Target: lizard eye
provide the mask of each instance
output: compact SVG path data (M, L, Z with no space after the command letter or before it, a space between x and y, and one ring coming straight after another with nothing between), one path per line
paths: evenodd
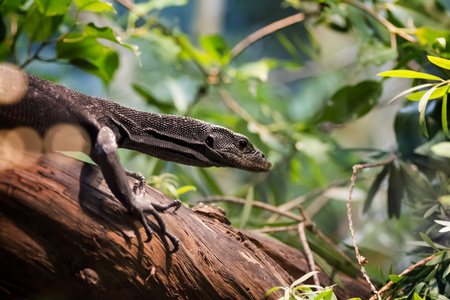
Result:
M211 147L212 149L214 142L214 138L210 136L209 135L206 139L205 144L206 142L207 146Z
M240 140L239 142L239 146L240 150L245 150L243 149L247 148L248 144L248 142L244 140Z

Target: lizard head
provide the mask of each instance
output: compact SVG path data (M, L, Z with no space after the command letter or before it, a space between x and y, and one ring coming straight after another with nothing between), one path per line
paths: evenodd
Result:
M260 150L254 147L247 137L223 127L213 125L207 135L204 142L207 149L205 156L209 151L217 154L223 159L218 159L217 163L221 166L232 167L254 172L262 172L269 171L271 164Z
M254 147L246 136L234 132L224 127L218 126L195 119L180 116L142 113L143 118L142 125L124 126L121 121L118 125L123 130L121 134L124 138L119 142L119 147L138 151L161 159L178 163L200 167L232 167L254 172L262 172L269 171L271 164L260 150ZM133 127L140 130L132 132Z

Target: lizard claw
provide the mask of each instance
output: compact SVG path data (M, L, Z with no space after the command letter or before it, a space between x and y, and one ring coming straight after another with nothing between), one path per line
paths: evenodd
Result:
M153 236L153 232L149 225L145 216L141 212L140 216L141 222L145 230L147 235L147 239L143 242L147 243L150 242Z
M181 205L181 201L177 200L164 205L160 204L156 204L150 203L150 206L144 209L140 208L135 208L131 210L134 214L138 215L147 235L147 240L143 241L146 243L151 241L153 234L152 230L145 215L147 213L152 215L155 219L160 227L161 233L163 236L167 236L173 245L175 247L168 253L175 253L179 248L179 241L177 237L171 233L167 231L166 226L159 213L164 211L172 207L176 207L177 210Z
M169 253L174 253L178 251L179 247L179 239L174 235L169 232L166 231L166 235L170 240L172 243L174 247Z
M133 190L134 194L138 194L138 190L139 190L139 194L141 194L145 192L145 188L146 180L144 176L140 173L138 172L134 172L126 170L125 169L126 174L131 177L132 177L136 180L133 186Z

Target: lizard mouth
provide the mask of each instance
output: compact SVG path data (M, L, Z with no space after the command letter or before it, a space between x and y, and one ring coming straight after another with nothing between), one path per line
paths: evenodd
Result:
M221 153L227 166L253 172L265 172L269 171L272 165L266 158L261 151L257 150L258 151L253 151L244 155L240 154L239 155L233 152L225 152Z

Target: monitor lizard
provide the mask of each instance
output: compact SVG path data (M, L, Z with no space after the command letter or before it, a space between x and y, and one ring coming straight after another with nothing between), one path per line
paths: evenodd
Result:
M177 210L181 204L179 200L163 205L144 200L144 191L145 179L142 174L125 170L121 163L117 149L124 148L138 151L163 160L199 167L232 167L255 172L269 171L271 165L262 152L254 147L246 136L232 131L226 128L188 117L146 112L125 107L111 101L86 95L68 88L32 75L23 75L25 80L25 91L18 101L7 103L1 101L2 95L14 88L14 81L11 86L3 84L12 76L20 72L1 65L0 70L0 92L0 129L11 129L24 126L34 129L42 138L50 128L61 123L78 125L87 132L90 142L88 154L99 167L110 190L126 209L140 220L147 234L147 243L152 237L152 231L145 216L150 213L156 220L163 234L170 239L174 247L171 253L178 251L179 241L175 236L166 230L165 224L158 213L173 207ZM130 187L127 175L136 179L135 187Z

